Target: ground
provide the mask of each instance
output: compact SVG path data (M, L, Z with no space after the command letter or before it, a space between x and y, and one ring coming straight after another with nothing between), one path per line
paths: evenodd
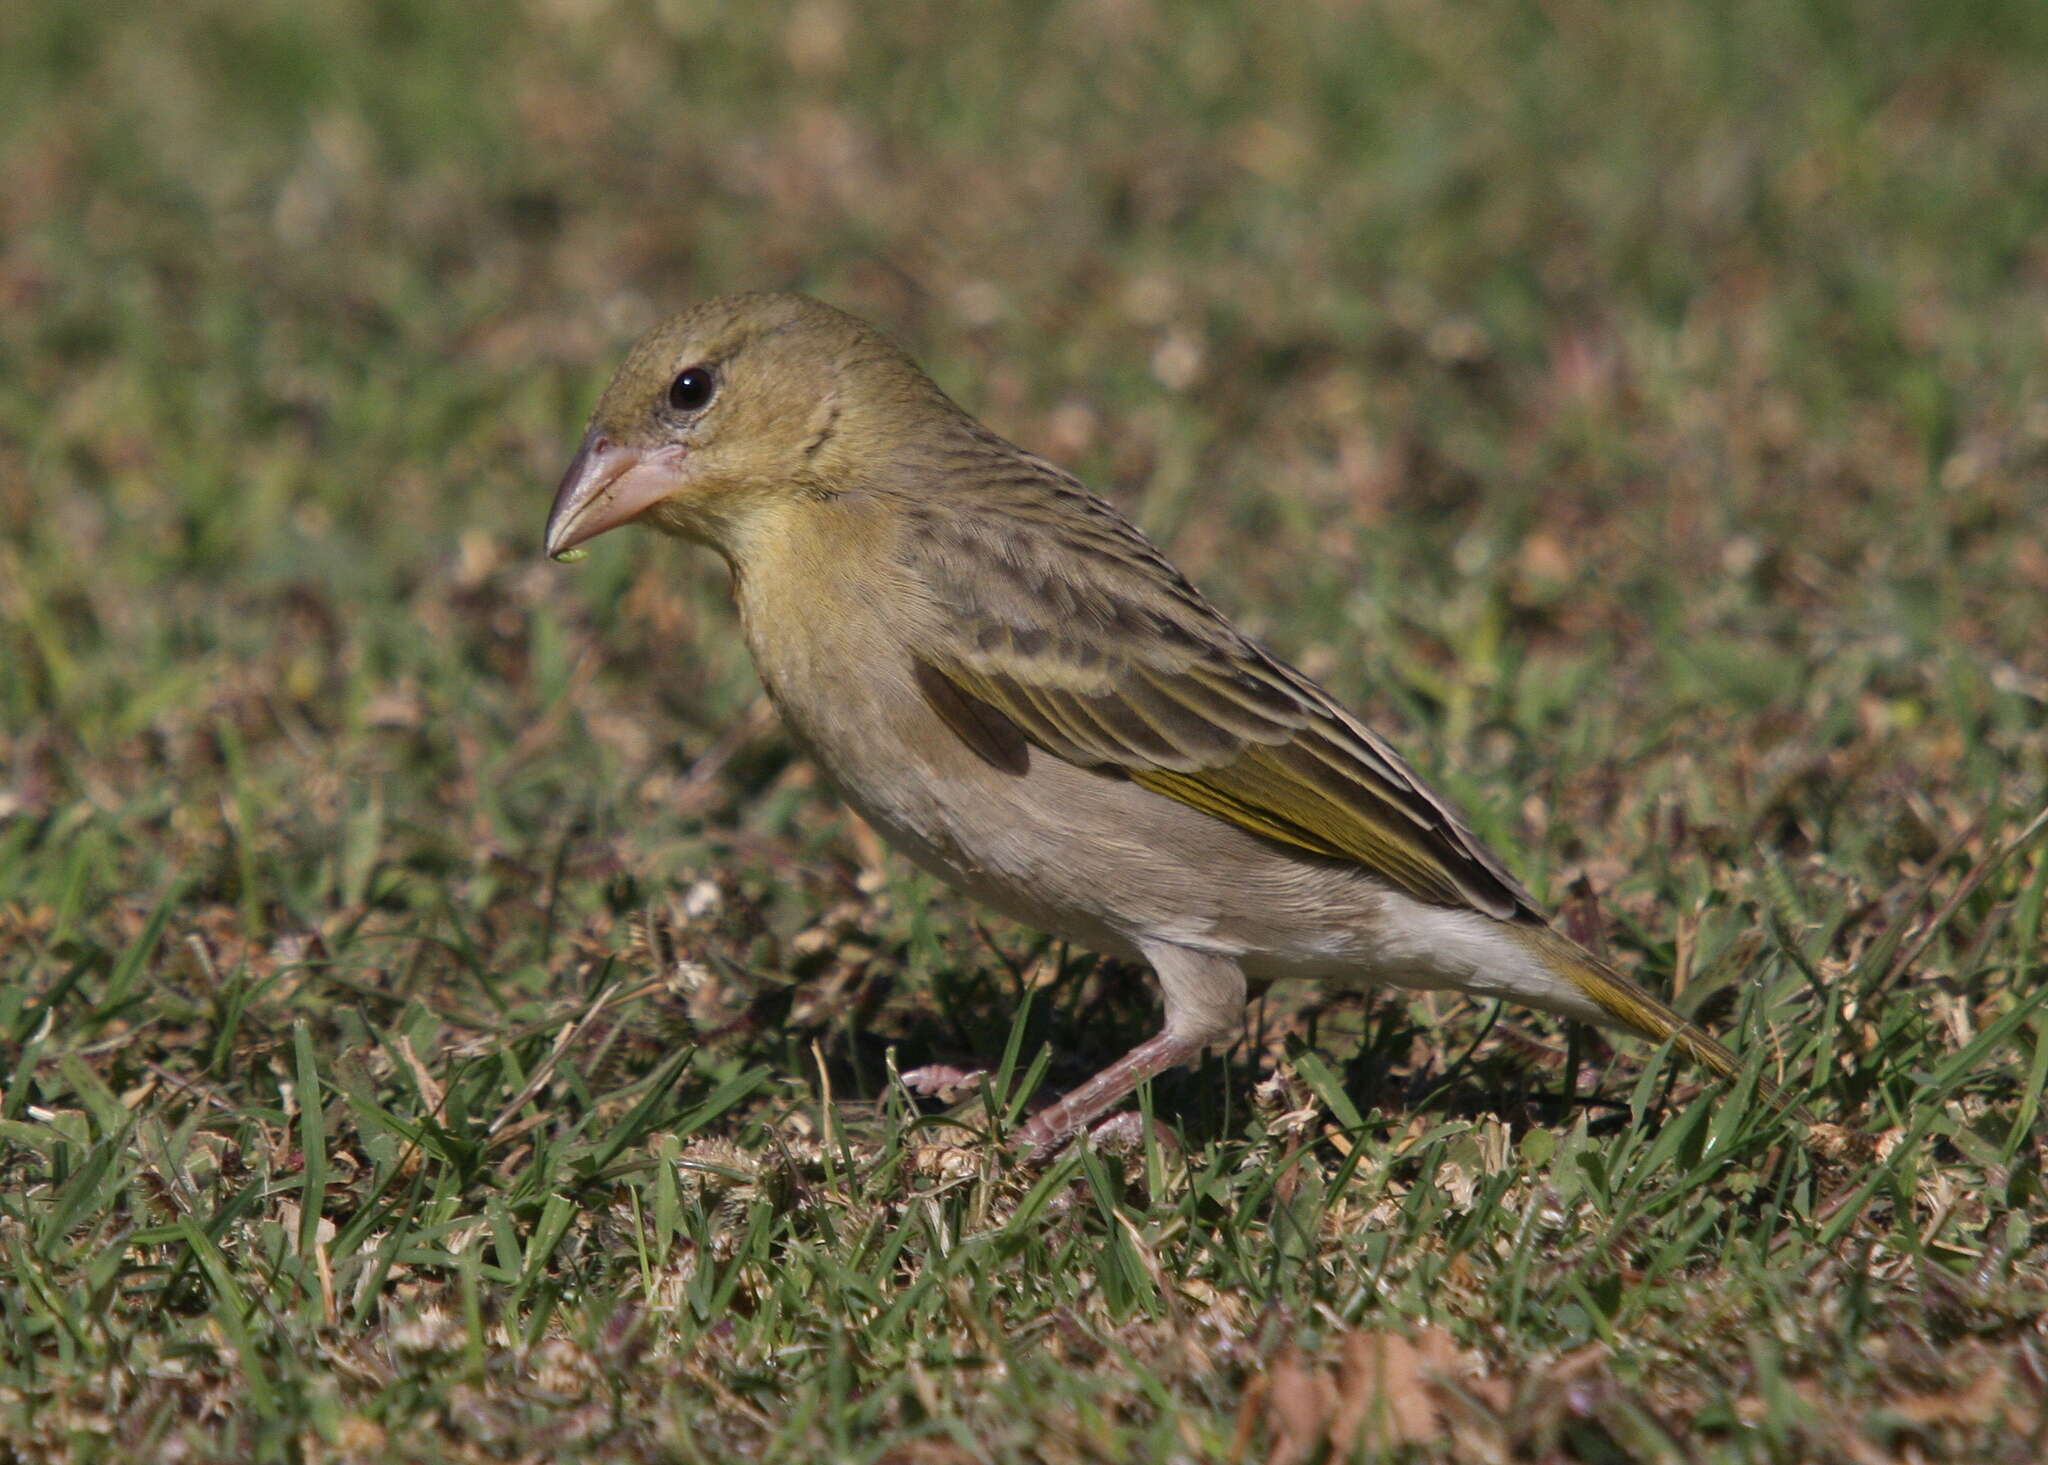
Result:
M0 1460L1070 1460L2038 1460L2048 1428L2048 1241L2041 1190L2048 748L2048 9L2034 0L1738 0L1726 5L1157 4L715 6L690 0L19 2L0 9L0 1290ZM1133 514L1213 597L1386 730L1570 927L1753 1059L1731 1087L1643 1048L1461 1001L1268 996L1245 1043L1151 1089L1152 1142L1030 1170L996 1140L1034 1090L1069 1085L1156 1021L1145 979L986 916L892 860L841 808L762 703L711 555L620 533L571 568L538 557L551 488L624 344L663 310L746 286L799 286L884 324L992 427L1074 469ZM916 1106L890 1074L927 1063L996 1069L984 1090ZM1759 1100L1767 1078L1818 1123Z

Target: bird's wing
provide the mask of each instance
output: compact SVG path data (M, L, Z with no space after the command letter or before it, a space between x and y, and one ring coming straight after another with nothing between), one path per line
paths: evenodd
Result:
M1474 908L1500 919L1541 913L1533 900L1447 804L1384 742L1312 681L1238 632L1114 509L1050 466L1020 455L1009 478L976 483L982 503L969 513L934 505L908 514L901 565L931 599L930 628L916 648L918 681L928 700L959 736L997 767L1020 768L1026 743L1074 764L1113 773L1260 835L1323 857L1362 865L1426 902Z

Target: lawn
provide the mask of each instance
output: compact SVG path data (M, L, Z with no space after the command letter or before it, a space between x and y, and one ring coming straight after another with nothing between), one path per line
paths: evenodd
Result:
M706 0L13 1L0 33L0 1460L1432 1461L2035 1461L2048 1451L2048 953L2048 7L2034 0L1424 3L714 6ZM1575 932L1752 1058L1733 1086L1625 1041L1459 1000L1271 993L1241 1043L1141 1096L1160 1126L1144 1148L1021 1166L999 1140L1033 1092L1070 1086L1157 1021L1145 977L993 918L911 871L840 807L760 697L713 555L623 532L571 567L538 554L551 489L624 345L662 313L717 291L800 287L883 324L996 430L1069 466L1131 513L1218 602L1384 729ZM934 1062L994 1069L982 1092L917 1105L891 1074ZM1815 1125L1757 1097L1764 1079L1803 1102Z

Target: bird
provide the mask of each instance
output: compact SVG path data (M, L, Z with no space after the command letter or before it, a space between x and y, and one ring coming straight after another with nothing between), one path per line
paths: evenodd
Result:
M545 553L575 559L585 541L631 521L711 549L727 562L741 630L764 688L790 734L826 771L846 802L912 862L1003 914L1092 951L1149 965L1164 1002L1159 1032L1028 1119L1015 1141L1048 1153L1098 1122L1142 1083L1241 1033L1250 989L1293 977L1340 989L1452 990L1629 1031L1670 1046L1723 1078L1742 1072L1736 1054L1562 932L1469 825L1379 734L1311 678L1234 626L1127 517L1064 470L982 426L880 329L800 293L750 292L711 298L649 329L630 349L597 403L546 520Z

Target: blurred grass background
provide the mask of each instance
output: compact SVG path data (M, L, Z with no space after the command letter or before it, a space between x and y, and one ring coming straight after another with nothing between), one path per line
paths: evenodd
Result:
M2042 849L2020 837L2048 795L2048 9L2033 0L1482 4L802 4L23 1L0 10L0 754L0 1448L10 1458L1347 1459L1355 1446L1433 1458L2038 1458L2042 1434ZM1156 1095L1189 1149L1023 1177L883 1110L885 1066L1061 1049L1051 1080L1069 1082L1152 1020L1138 986L977 914L880 858L762 709L711 557L620 534L572 571L537 558L550 488L623 344L659 315L710 292L804 288L887 326L966 406L1114 497L1241 621L1383 724L1567 920L1754 1052L1822 1116L1884 1134L1878 1154L1815 1161L1766 1113L1624 1060L1569 1069L1557 1029L1444 1002L1270 1009L1254 1042ZM1375 1367L1429 1407L1360 1425Z

